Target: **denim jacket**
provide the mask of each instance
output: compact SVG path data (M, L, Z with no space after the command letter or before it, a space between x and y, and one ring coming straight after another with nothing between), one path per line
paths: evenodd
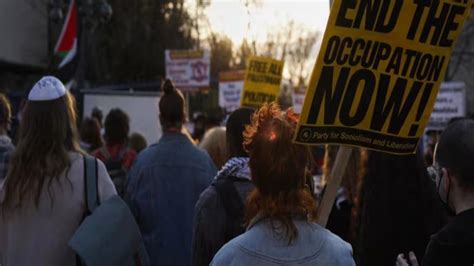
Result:
M130 172L125 198L138 222L152 265L191 265L192 226L195 206L200 194L211 182L217 171L212 161L206 152L197 148L183 135L179 133L165 133L158 143L141 152Z
M316 224L307 222L303 220L293 220L298 231L298 236L289 245L287 240L280 235L273 232L271 223L268 219L264 219L257 222L245 233L227 243L216 255L210 265L229 265L227 266L245 265L313 265L350 266L355 265L352 255L352 249L350 245L329 231ZM281 228L277 224L273 223L273 228Z

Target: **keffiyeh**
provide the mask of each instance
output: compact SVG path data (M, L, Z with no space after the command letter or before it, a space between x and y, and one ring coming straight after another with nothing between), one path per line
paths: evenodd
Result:
M249 158L243 157L234 157L230 159L229 159L219 172L217 174L215 179L223 178L229 176L233 176L239 178L250 180L251 180L251 174L250 169L248 164L249 162Z

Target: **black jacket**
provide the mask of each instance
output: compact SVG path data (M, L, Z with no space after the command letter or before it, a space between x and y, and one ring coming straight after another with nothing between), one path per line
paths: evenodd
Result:
M232 239L245 231L243 223L243 208L246 199L248 195L253 188L253 184L248 180L239 179L232 176L223 176L214 181L212 185L207 188L201 195L196 205L195 212L193 240L193 249L192 262L194 266L209 265L217 251L225 244ZM216 187L217 183L222 184L223 178L227 183L224 185L229 185L235 187L235 193L225 193L228 197L224 200ZM234 214L229 214L225 206L227 202L237 200L241 205L241 210ZM235 227L241 227L236 230ZM242 216L237 218L234 216Z
M474 209L469 209L457 215L450 223L437 233L431 237L423 262L423 266L431 266L435 265L446 266L452 265L461 266L474 266Z

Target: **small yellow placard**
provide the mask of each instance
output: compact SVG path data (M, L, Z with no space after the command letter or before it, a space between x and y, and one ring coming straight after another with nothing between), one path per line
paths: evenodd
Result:
M241 106L258 108L266 102L276 101L278 95L280 91L280 87L281 83L284 64L284 61L276 60L271 58L265 57L252 56L248 60L244 83L244 87L241 98Z

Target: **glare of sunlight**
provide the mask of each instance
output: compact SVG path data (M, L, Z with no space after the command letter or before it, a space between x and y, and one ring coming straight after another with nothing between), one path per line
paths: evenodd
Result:
M206 14L208 18L213 32L227 35L232 40L234 44L240 44L244 38L253 41L261 42L265 40L267 35L277 31L292 21L304 28L304 30L317 31L324 31L329 13L329 0L257 0L258 4L247 9L245 5L245 1L239 0L214 0L206 10Z

